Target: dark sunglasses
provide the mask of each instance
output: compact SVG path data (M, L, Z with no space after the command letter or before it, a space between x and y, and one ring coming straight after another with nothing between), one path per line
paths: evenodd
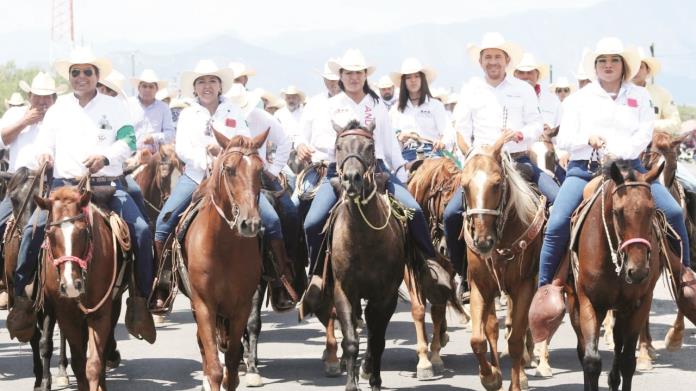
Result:
M556 93L562 93L560 92L568 93L570 92L570 88L557 88L556 91Z
M86 77L90 77L94 75L94 70L90 68L86 68L88 69L73 69L69 72L73 78L75 78L79 77L81 73L85 75Z

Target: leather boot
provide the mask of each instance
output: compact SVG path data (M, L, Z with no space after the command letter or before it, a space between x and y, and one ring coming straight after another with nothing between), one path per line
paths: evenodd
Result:
M156 338L156 332L152 315L148 310L147 305L147 299L143 298L143 297L131 295L127 300L127 308L125 318L126 327L131 335L138 339L143 339L151 344L155 342Z
M162 258L164 250L164 241L154 241L155 252L154 257L155 277L152 289L153 290L152 299L149 305L151 312L157 314L165 312L164 309L164 300L166 297L168 292L164 289L159 279L163 276L158 275L160 264L165 261Z
M425 269L420 281L422 286L423 293L431 304L447 304L447 301L454 296L454 288L451 282L451 274L441 265L448 265L449 261L445 259L441 255L437 254L439 260L433 259L425 259Z
M681 284L681 293L678 297L677 301L678 307L683 313L692 323L696 323L696 275L693 270L687 267L682 267L680 279Z
M14 305L8 315L6 322L7 328L10 334L11 339L16 337L19 342L25 343L30 341L35 331L37 319L32 300L24 296L21 295L14 298Z
M312 275L309 284L300 301L298 311L299 309L299 321L312 314L316 313L320 305L321 297L321 293L323 285L323 281L321 277L317 275Z
M291 282L293 277L292 274L291 264L287 255L284 242L281 240L271 240L269 244L273 255L273 259L277 273L277 280L271 282L272 286L271 293L271 303L274 310L280 312L289 310L293 308L298 300L298 297L292 286Z
M565 303L563 293L563 284L560 279L554 279L552 283L543 286L539 288L533 297L528 316L529 320L529 326L534 342L538 343L546 340L553 335L562 322L565 312Z

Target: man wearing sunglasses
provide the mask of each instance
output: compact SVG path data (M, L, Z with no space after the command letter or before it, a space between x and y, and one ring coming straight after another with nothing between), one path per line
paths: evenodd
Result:
M131 292L126 315L128 331L133 335L153 343L156 337L153 320L146 306L153 279L153 247L152 236L147 223L133 199L128 195L123 177L122 164L136 148L135 134L125 102L120 99L101 94L97 90L97 84L100 77L108 75L111 70L111 63L105 59L100 59L93 55L89 49L77 47L71 54L70 59L56 61L55 68L58 74L69 80L74 93L61 96L47 112L35 143L40 164L45 162L53 166L52 188L77 184L77 179L90 172L92 187L115 187L115 192L109 202L110 209L119 214L129 226L136 258L136 279L138 287ZM22 342L26 342L33 333L35 318L31 301L24 295L24 288L31 279L37 266L39 249L44 237L47 212L37 209L23 232L18 259L15 294L20 298L7 319L8 330Z

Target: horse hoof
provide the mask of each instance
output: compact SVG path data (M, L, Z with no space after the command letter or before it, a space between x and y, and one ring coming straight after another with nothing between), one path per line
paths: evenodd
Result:
M535 372L535 377L541 377L548 378L553 377L553 373L551 367L546 363L542 363L540 362L537 366Z
M653 361L657 359L657 352L655 348L651 345L649 346L648 347L648 354L651 360L653 360Z
M52 382L55 386L60 387L67 387L69 384L69 379L67 375L65 376L56 376L54 377Z
M325 362L324 365L324 372L327 377L337 377L341 375L341 367L340 362Z
M153 314L153 320L156 325L161 325L165 323L166 321L166 316L164 315L157 314Z
M502 374L500 370L496 367L492 367L492 373L487 376L480 375L480 379L482 384L487 391L497 391L501 389L502 385Z
M247 373L245 377L246 385L248 387L259 387L263 386L263 382L262 378L260 374L254 373Z
M202 388L200 388L204 391L211 391L212 389L207 377L204 377L203 380L202 384Z
M676 352L682 348L683 338L683 330L678 330L671 326L665 338L665 346L668 351L672 352Z
M113 357L107 359L105 363L106 369L115 369L119 367L121 362L121 357L120 353L117 349L114 353Z
M639 357L636 362L636 370L642 372L648 372L653 370L652 360L650 358L644 357Z
M435 373L434 368L432 364L422 367L418 367L417 370L416 374L417 376L417 380L422 381L433 380L431 379L435 378Z
M238 368L238 373L241 374L246 374L248 369L248 367L246 361L247 360L240 360L240 362Z
M360 371L360 377L364 380L369 380L371 376L371 373L365 372L364 368L361 364Z
M528 390L529 388L528 379L526 375L521 371L523 373L520 373L520 378L519 382L520 384L520 388L523 390Z
M441 359L439 362L432 362L433 370L433 371L436 376L442 375L445 369L444 361L443 363Z

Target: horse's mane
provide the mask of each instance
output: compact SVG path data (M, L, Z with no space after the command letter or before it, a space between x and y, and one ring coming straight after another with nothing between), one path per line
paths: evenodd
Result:
M532 188L529 184L520 174L515 167L513 162L507 154L503 153L501 161L506 174L505 176L509 186L510 201L514 207L518 217L525 226L531 223L539 207L540 199L536 192Z
M452 195L461 185L461 175L458 175L461 171L451 159L426 159L423 163L415 172L409 182L409 188L413 194L417 202L422 205L426 202L432 189L443 189L442 199L451 199Z

